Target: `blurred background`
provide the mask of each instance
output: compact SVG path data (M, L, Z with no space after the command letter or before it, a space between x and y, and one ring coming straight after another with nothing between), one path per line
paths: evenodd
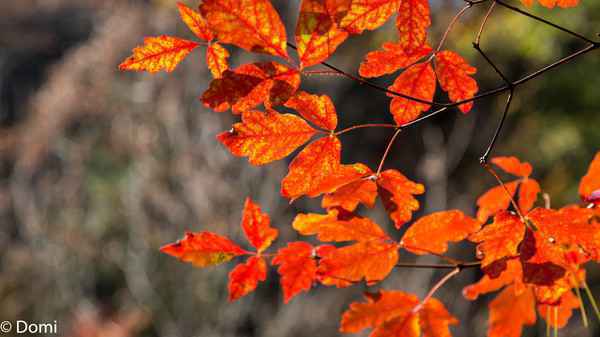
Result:
M171 74L120 73L116 67L145 36L169 34L193 38L179 18L174 0L22 0L0 2L0 320L58 321L59 335L72 337L183 336L338 336L339 316L351 301L360 300L364 285L341 289L319 287L283 305L275 269L253 295L227 304L226 276L234 263L202 271L160 253L157 248L182 236L185 230L210 230L244 242L239 224L244 197L251 196L268 212L281 233L278 244L297 238L290 225L296 212L318 211L319 200L302 199L291 205L279 196L279 184L290 158L262 167L251 167L246 160L231 156L214 138L217 133L229 129L235 117L206 110L197 98L207 88L210 77L199 48ZM520 87L494 154L515 155L534 164L534 176L551 196L554 208L578 201L577 184L600 145L600 55L596 51ZM479 101L468 116L452 110L401 134L385 167L396 168L428 187L420 214L456 207L473 215L475 199L495 182L477 163L500 118L504 95ZM482 46L512 80L583 47L581 41L498 7L483 36ZM364 122L392 122L388 109L389 97L340 77L310 77L303 80L303 89L332 96L343 127ZM476 271L464 271L437 294L463 323L454 329L455 336L485 336L489 296L468 303L459 291L482 276ZM452 32L446 46L459 51L479 70L476 78L484 91L503 83L470 46L485 8L481 6L470 11ZM390 130L364 129L343 135L343 162L361 161L375 168L391 134ZM397 37L392 22L382 29L352 38L337 51L331 63L355 73L364 54ZM583 1L577 9L551 11L535 6L532 11L590 37L600 32L600 1ZM372 288L402 289L423 296L442 274L431 270L397 270L384 282ZM430 39L435 44L462 1L431 1L434 15ZM273 0L292 36L300 1ZM577 312L561 336L600 336L597 320L586 330ZM233 66L259 59L228 45ZM399 237L379 205L373 211L361 211L377 219L382 226ZM600 273L597 265L588 267L590 286L600 299ZM473 260L473 246L453 247L448 255ZM527 330L525 336L545 336L545 325L541 321ZM432 262L436 259L402 255L402 261ZM391 85L392 76L376 80L382 85ZM198 1L183 1L194 8Z

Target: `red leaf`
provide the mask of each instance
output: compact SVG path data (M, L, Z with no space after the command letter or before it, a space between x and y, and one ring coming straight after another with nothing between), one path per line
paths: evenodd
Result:
M545 319L547 324L551 326L551 327L562 328L566 326L572 314L573 310L579 308L581 304L578 298L574 295L572 291L569 291L562 295L559 303L553 305L543 304L538 305L538 311L541 317Z
M261 212L260 206L256 204L249 198L247 198L245 204L241 224L245 234L249 241L257 250L259 254L271 245L272 241L275 240L278 235L278 230L270 226L270 219L268 214Z
M400 36L399 45L408 53L413 53L425 44L427 35L427 28L431 25L429 0L401 0L396 23Z
M242 123L236 123L230 131L223 132L217 136L218 140L222 143L236 156L248 156L250 164L257 165L262 165L285 157L309 140L314 135L315 130L308 125L305 121L295 115L287 114L280 114L273 110L269 110L265 113L259 111L247 110L242 113Z
M279 265L278 272L281 276L280 280L284 295L284 302L288 303L294 296L303 291L309 291L316 276L317 266L316 262L312 255L313 248L310 244L303 242L292 242L285 248L280 249L272 261L273 265Z
M477 199L477 205L479 208L477 212L477 219L482 222L486 222L489 217L494 215L501 211L508 209L511 202L511 198L514 197L517 188L519 184L519 181L514 181L505 184L502 186L497 186L489 190Z
M470 75L476 74L476 69L468 64L462 57L455 53L450 51L442 51L436 54L436 71L438 80L443 90L447 92L451 101L456 102L471 99L478 92L478 86L475 80ZM470 112L474 102L469 102L459 105L459 109L464 113Z
M414 197L414 195L419 195L424 193L425 189L423 185L410 180L396 170L391 169L382 172L377 180L378 190L379 194L388 213L398 229L405 223L411 219L413 212L419 209L419 203Z
M426 101L431 101L434 97L436 86L436 80L435 73L429 62L413 65L402 73L389 88L390 90ZM429 110L430 105L418 102L401 97L388 94L388 96L394 97L390 104L390 110L394 117L396 124L400 126L416 119L420 116L422 112Z
M534 205L541 190L539 183L536 180L527 178L520 184L519 193L519 200L518 202L521 213L527 213L531 210Z
M562 8L568 8L577 6L579 4L579 0L538 0L538 1L541 5L546 7L549 8L553 8L556 6L558 6ZM527 6L531 6L533 2L533 0L521 0L521 2Z
M332 101L327 95L313 95L303 91L299 91L286 102L285 106L299 112L301 116L323 129L333 131L337 126L337 114Z
M506 172L513 175L521 177L526 178L530 176L532 172L532 166L527 162L521 162L517 157L512 156L510 157L495 157L491 159L491 162L499 167Z
M349 10L340 23L340 26L353 34L360 34L365 30L375 30L385 23L392 15L398 11L399 5L399 0L352 0Z
M254 256L249 258L244 264L238 264L229 274L229 283L228 287L229 291L229 301L234 301L242 297L255 290L259 281L265 281L267 268L266 263L263 258Z
M347 211L352 212L356 209L359 203L362 203L371 209L374 206L377 195L377 186L375 182L368 178L363 178L347 184L339 188L334 192L324 196L322 202L322 207L327 209L332 208L339 207Z
M233 70L227 70L222 74L222 78L215 79L210 83L210 87L204 93L201 98L205 106L213 109L218 112L226 111L231 108L234 113L239 113L250 109L263 102L268 107L284 104L297 90L301 81L299 71L275 62L262 62L243 65Z
M409 53L399 44L387 42L382 45L383 50L379 50L371 52L366 55L365 59L361 64L359 70L359 74L364 77L377 77L393 73L402 68L407 67L415 63L432 51L431 47L425 44L421 47Z
M588 170L586 174L582 179L579 186L579 193L581 197L584 201L592 202L600 204L600 152L598 152L590 165Z
M518 294L513 286L509 286L502 291L489 305L490 315L489 324L488 337L520 337L522 332L523 326L528 325L532 325L536 322L535 301L532 291L528 289Z
M229 68L228 62L228 58L230 55L228 51L218 43L213 43L208 46L206 53L206 59L207 65L211 72L214 78L221 78L223 73Z
M175 257L184 262L188 262L198 267L205 267L220 264L230 260L234 257L248 253L229 239L210 232L205 232L193 233L187 232L184 238L174 243L166 245L160 248L162 252Z
M191 41L165 35L156 37L145 37L144 44L133 49L133 55L128 58L119 65L119 70L138 71L147 71L151 73L155 73L164 70L171 73L181 61L194 49L198 46L198 43Z
M206 41L211 41L214 37L214 36L207 23L200 13L188 7L184 3L179 2L177 4L181 18L192 32L198 37Z
M208 22L210 27L220 41L224 43L231 43L249 51L274 55L287 59L287 40L285 28L278 14L269 0L204 0L200 6L201 12Z
M347 219L340 219L338 210L332 209L326 214L298 214L294 220L292 227L302 235L318 235L318 239L325 242L332 241L342 242L347 241L358 241L385 240L389 238L380 227L380 226L368 218L353 216Z

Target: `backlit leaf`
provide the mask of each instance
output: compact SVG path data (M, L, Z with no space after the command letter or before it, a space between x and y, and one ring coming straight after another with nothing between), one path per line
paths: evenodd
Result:
M287 40L285 28L278 14L269 0L204 0L200 6L201 14L207 21L212 30L219 40L224 43L231 43L249 51L279 56L287 59Z
M400 37L399 42L400 46L408 53L413 53L425 44L427 35L427 28L431 25L429 0L400 0L400 5L397 18L396 25L398 29Z
M304 120L294 115L288 114L280 114L273 110L269 110L265 113L259 111L247 110L242 113L242 122L234 124L232 130L221 133L217 136L218 140L222 143L236 156L247 156L251 164L256 165L260 165L284 158L300 146L308 141L314 134L315 130L308 125Z
M316 276L317 266L316 262L312 255L313 248L310 244L303 242L288 243L287 247L279 249L276 255L272 261L273 265L279 265L278 272L282 280L280 280L284 295L284 302L287 303L296 295L301 292L310 290L313 282Z
M335 107L329 96L325 95L317 96L319 95L313 95L303 91L299 91L286 102L285 106L295 110L306 119L322 129L333 131L337 126L337 115Z
M237 265L229 274L229 283L228 287L229 291L229 301L234 301L248 294L256 289L259 281L265 281L267 269L266 263L262 257L256 257L254 256L249 258L245 263Z
M366 241L380 239L381 241L389 238L378 225L368 218L353 216L348 219L340 219L338 210L333 209L328 211L328 214L298 214L293 223L293 228L303 235L318 235L318 239L325 242L332 241L342 242L345 241Z
M295 34L297 49L302 67L306 67L317 64L324 61L332 55L340 44L346 40L349 33L338 26L339 18L347 12L350 0L302 0L298 21Z
M581 180L579 187L579 193L582 199L583 200L600 204L600 152L598 152L590 165L588 170L585 176Z
M156 37L145 37L144 44L133 49L133 55L128 58L119 65L119 70L138 71L146 71L151 73L155 73L163 70L167 72L172 72L176 67L192 50L196 48L199 44L195 42L175 37L165 35Z
M470 300L475 300L481 295L496 291L510 284L515 284L514 289L518 294L526 288L521 281L522 277L522 270L520 260L517 258L507 260L507 268L501 272L499 276L495 278L492 278L485 273L479 281L464 288L462 292L464 297Z
M530 176L532 172L532 166L527 162L522 162L517 158L512 156L510 157L495 157L491 159L491 162L499 167L506 172L513 175L526 178Z
M489 217L494 215L499 212L508 209L511 202L511 198L515 195L519 182L514 180L513 182L505 183L504 186L497 186L490 189L477 199L477 205L479 208L477 212L477 219L482 222L486 222Z
M436 86L436 80L435 73L429 62L425 62L411 66L401 74L397 78L389 89L396 92L423 100L427 101L431 101L434 97ZM420 116L422 112L429 110L430 105L401 97L387 94L393 98L390 104L390 110L397 125L403 125L416 119Z
M445 307L442 302L434 298L431 298L424 304L422 309L419 312L419 325L420 325L423 337L452 337L449 327L451 325L458 325L459 323L458 319L451 315Z
M443 90L447 92L451 101L456 102L472 98L478 91L478 86L476 82L471 76L476 73L476 68L471 66L459 55L450 51L442 51L436 54L436 72L438 80ZM464 113L470 112L474 102L469 102L459 105L459 109Z
M425 189L423 185L410 180L396 170L391 169L382 172L377 180L378 190L384 205L395 225L398 229L412 218L412 213L419 209L419 203L414 197L414 195L419 195L424 193Z
M521 212L526 213L530 211L534 205L536 201L541 190L539 183L534 179L527 178L520 184L519 191L519 197L518 204Z
M508 286L489 304L490 315L489 322L488 337L520 337L524 326L534 324L536 320L535 301L532 291L528 289L519 293L516 292L514 286Z
M243 65L233 70L226 70L220 78L212 80L209 87L203 94L201 98L204 105L218 112L226 111L231 108L234 113L239 113L250 109L263 102L268 107L284 104L298 89L301 79L297 70L275 62L261 62Z
M572 315L573 311L580 307L580 302L578 298L574 295L572 291L568 291L560 297L560 302L554 305L542 304L538 304L538 311L541 317L545 319L547 324L551 326L551 327L562 328L566 326L569 320ZM555 314L555 309L556 311L556 317Z
M429 253L444 254L448 248L448 242L456 242L461 241L481 228L481 223L474 219L457 210L450 210L433 213L419 219L413 224L409 228L405 233L402 239L401 244L404 248L416 254L421 255Z
M278 235L278 229L270 227L270 219L268 214L262 212L259 205L255 203L249 198L247 198L245 204L242 217L242 227L247 238L252 245L260 253L270 246L272 242Z
M370 208L374 206L377 195L377 186L375 182L368 178L363 178L347 184L339 188L334 192L323 196L322 203L322 208L330 208L339 207L345 209L346 211L353 212L357 207L360 202Z
M541 5L546 7L549 8L553 8L556 6L558 6L562 8L568 8L577 6L579 4L579 0L538 0L538 1ZM533 0L521 0L522 3L527 6L531 6L533 4Z
M213 43L208 46L206 53L206 61L209 68L214 78L221 78L223 73L229 68L228 62L228 58L230 55L228 51L218 43Z
M398 11L399 5L399 0L352 0L349 11L341 21L340 26L353 34L360 34L365 30L373 30L378 28L386 22L392 15Z
M185 23L188 27L197 37L206 41L211 41L214 37L214 36L208 25L206 21L199 12L188 7L184 3L179 2L177 4L181 18Z
M383 45L381 50L374 51L367 54L359 69L359 74L364 77L377 77L393 73L402 68L405 68L415 63L432 51L431 47L426 44L409 53L398 43L385 42Z
M230 260L234 257L248 253L228 238L209 232L205 232L193 233L187 232L184 238L174 243L163 246L160 250L164 253L175 257L184 262L188 262L198 267L205 267L220 264Z

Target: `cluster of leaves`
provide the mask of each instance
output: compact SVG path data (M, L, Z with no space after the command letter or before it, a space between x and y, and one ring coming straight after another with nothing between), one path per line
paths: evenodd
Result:
M431 108L438 84L463 114L470 111L479 88L472 76L477 70L455 52L442 49L446 34L434 50L427 41L427 30L431 23L429 0L302 0L295 33L295 45L289 44L283 23L269 0L203 0L197 11L182 4L178 5L182 20L201 41L192 41L170 36L149 37L119 67L124 70L171 71L199 45L206 45L206 62L214 78L201 98L204 105L218 112L229 111L241 115L241 121L216 137L233 155L247 157L252 165L262 165L284 158L314 138L292 161L281 185L281 195L292 200L302 197L321 197L324 214L298 214L291 225L301 235L314 235L322 244L315 246L303 241L292 242L272 253L266 252L278 235L269 218L249 197L245 202L241 225L253 251L247 250L226 237L210 232L186 233L184 238L161 248L163 252L200 267L217 265L245 255L248 260L237 265L229 274L229 299L235 300L253 291L267 276L268 261L278 269L285 302L318 284L346 287L363 281L370 285L380 282L397 266L400 248L417 255L432 254L452 261L451 272L422 299L401 291L381 291L366 294L366 303L352 303L341 319L341 332L354 332L372 327L372 336L450 336L449 326L459 323L433 295L443 283L466 267L480 267L484 274L480 281L463 289L465 297L472 300L482 294L504 288L491 303L489 337L520 337L522 328L536 321L535 306L550 325L559 328L565 325L574 309L581 306L580 286L585 288L584 263L600 259L600 155L596 156L580 186L580 193L585 206L573 205L556 210L547 207L535 207L542 188L532 176L532 166L513 157L492 158L493 164L517 179L504 184L491 165L484 164L500 183L477 199L478 212L474 219L459 210L448 210L426 215L409 224L420 206L415 196L425 193L425 186L411 180L396 169L382 170L387 151L376 171L361 163L345 164L341 162L341 142L338 136L350 129L337 131L338 116L331 97L300 91L301 77L311 72L305 69L324 63L349 36L378 28L396 13L397 41L383 43L381 49L367 54L359 69L361 77L376 77L402 71L386 91L391 98L390 109L397 132ZM371 219L358 214L359 204L371 209L379 197L396 229L408 226L400 242L396 241ZM228 62L229 53L222 44L231 44L249 51L278 57L280 61L255 62L231 69ZM477 263L458 262L444 256L449 244L466 240L477 243ZM538 0L543 6L576 6L577 0ZM297 114L279 112L274 109L281 106L294 110ZM297 50L297 61L288 55L289 48ZM521 0L531 6L532 0Z

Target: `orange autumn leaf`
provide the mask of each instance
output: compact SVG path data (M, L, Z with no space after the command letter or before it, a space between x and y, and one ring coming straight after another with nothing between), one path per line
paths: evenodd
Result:
M442 51L437 53L435 58L436 62L436 72L438 80L442 89L448 93L449 97L452 102L457 102L473 98L479 89L476 81L470 76L476 73L476 68L469 65L466 60L456 53L451 51ZM459 105L459 109L464 113L470 112L474 102L469 102Z
M119 70L136 71L146 71L151 73L155 73L163 70L167 72L172 72L176 67L192 50L196 48L199 44L195 42L175 37L162 35L157 37L145 37L144 44L133 49L133 54L119 65Z
M327 209L337 207L344 209L347 211L351 212L355 211L360 202L370 208L374 206L377 195L377 185L372 179L366 178L362 178L360 179L342 186L333 192L324 196L322 200L322 207Z
M546 324L550 325L551 327L562 328L566 326L574 310L580 307L580 300L574 295L572 291L569 291L561 296L559 303L553 305L545 304L538 304L538 311L541 317L546 320Z
M392 85L387 89L426 101L431 101L434 97L436 86L436 79L434 70L429 62L417 64L412 66L399 75ZM390 104L390 110L397 125L401 126L418 118L422 112L429 110L430 105L390 94L386 94L393 98Z
M501 211L508 209L511 202L511 199L515 194L519 184L518 180L513 182L505 183L504 186L497 186L490 189L477 199L477 205L479 208L477 212L477 219L482 222L486 222L489 217L494 215Z
M518 202L519 208L522 213L528 213L533 207L538 197L538 195L541 191L541 188L538 182L534 179L527 178L520 184L519 191L519 198Z
M600 203L600 152L598 152L591 163L585 176L581 180L579 187L579 194L582 200L596 203Z
M569 267L561 247L548 240L538 231L533 231L527 228L523 239L519 248L519 256L522 263L523 273L523 282L540 286L554 286L556 281L564 277L566 271L563 266Z
M327 95L313 95L303 91L299 91L286 102L284 106L295 110L303 117L317 126L323 129L333 131L337 126L337 113L332 101Z
M340 331L346 333L355 333L367 328L374 328L370 336L389 337L395 336L416 337L450 337L449 325L458 325L458 320L450 314L439 300L432 298L420 306L417 296L400 291L392 291L380 290L377 294L365 293L366 302L354 302L343 314L340 326Z
M507 285L514 284L515 291L519 293L525 289L525 287L521 281L522 277L522 270L520 260L516 258L507 260L507 268L501 272L499 276L495 278L492 278L485 273L479 281L462 289L463 296L469 300L476 300L480 295L489 293L500 289Z
M278 14L269 0L204 0L200 6L201 13L220 42L233 44L249 51L274 55L287 59L287 40L285 28Z
M338 138L332 135L317 140L310 144L300 152L296 158L290 163L288 175L282 181L281 194L285 197L293 199L297 198L303 195L315 193L320 194L319 188L329 177L337 172L340 167L340 161L341 143Z
M266 263L262 257L251 256L245 263L237 265L229 274L229 282L228 286L229 292L229 301L234 301L248 294L256 289L259 281L266 281L267 266Z
M257 62L259 63L246 64L232 70L226 70L220 78L212 80L209 87L203 94L201 98L205 106L219 112L226 111L231 108L234 113L240 113L264 102L265 106L270 107L284 104L298 89L301 79L298 71L276 62Z
M243 212L241 225L248 240L257 250L259 254L271 245L272 241L275 240L278 235L278 229L270 227L270 219L268 214L262 212L259 205L255 204L250 198L246 198L245 204Z
M478 243L477 250L479 256L482 256L482 268L485 272L493 277L497 277L506 267L506 259L518 255L518 248L525 235L525 226L518 216L505 211L501 211L495 217L493 223L483 227L481 230L471 235L468 240Z
M317 265L313 255L313 248L310 244L303 242L288 243L287 247L279 249L276 255L272 261L272 265L279 265L278 272L281 278L280 281L284 296L284 302L287 303L296 295L303 291L309 291L316 277Z
M199 12L190 8L184 4L179 1L177 4L181 18L191 31L199 38L206 41L210 41L213 40L214 36L208 25L206 21Z
M400 5L396 22L396 25L400 35L399 44L407 53L412 53L420 48L425 44L427 35L427 28L431 25L429 0L400 0Z
M357 216L352 216L349 218L340 218L338 209L328 210L328 214L298 214L294 220L292 225L294 229L303 235L317 235L318 240L325 242L334 241L338 242L351 241L385 240L389 238L381 228L381 227L370 219Z
M419 195L424 193L425 189L423 185L412 181L407 178L398 171L393 169L382 171L377 181L379 195L382 199L385 208L389 214L395 225L398 229L412 218L412 213L419 209L419 203L414 197L414 195Z
M489 320L488 337L520 337L524 326L528 325L532 325L536 322L535 299L531 290L527 289L519 293L515 289L512 285L503 290L489 305L490 316Z
M351 0L351 4L349 10L340 22L340 26L353 34L360 34L365 30L375 30L385 23L390 17L398 11L399 5L399 0Z
M448 242L459 242L466 238L471 234L479 230L481 223L458 210L452 210L433 213L419 219L410 226L402 238L401 245L407 250L419 255L430 253L442 254L446 252L448 248Z
M538 0L539 3L543 6L551 9L555 7L556 6L558 6L562 8L568 8L577 6L579 4L579 0ZM533 4L533 0L521 0L522 3L527 6L531 6Z
M217 43L213 43L208 46L206 53L206 59L207 65L211 72L214 78L221 78L223 73L229 68L228 59L230 55L228 51L224 47Z
M513 175L521 177L526 178L530 176L532 172L532 167L530 163L526 162L522 162L517 158L513 156L508 157L495 157L491 159L491 162L506 172Z
M335 285L339 287L345 287L364 279L369 286L381 281L387 277L396 264L398 259L398 244L387 240L372 240L370 241L364 241L340 248L333 247L329 249L320 251L320 259L317 273L321 282L326 285Z
M314 197L324 193L331 193L348 184L357 180L365 178L373 173L366 165L359 163L354 164L346 165L340 165L337 170L326 179L324 180L313 189L306 194L310 197Z
M300 8L300 12L295 32L295 36L301 67L308 67L319 63L325 60L334 53L338 46L346 40L349 34L338 26L339 17L344 15L347 11L350 0L302 0Z
M431 47L426 44L419 48L409 53L398 43L385 42L382 47L382 50L373 51L368 53L363 61L360 65L359 74L364 77L377 77L393 73L402 68L405 68L415 63L432 51Z
M249 162L254 165L262 165L285 157L309 140L314 135L315 130L308 125L304 120L294 115L288 114L280 114L273 110L269 110L265 113L259 111L247 110L242 113L242 122L234 124L232 129L218 135L217 139L222 143L236 156L245 156L249 158Z
M174 243L166 245L160 248L161 252L175 257L179 259L183 262L188 262L198 267L205 267L220 264L228 261L237 256L246 254L247 252L241 248L235 243L228 238L209 232L205 232L193 233L187 232L184 238Z

